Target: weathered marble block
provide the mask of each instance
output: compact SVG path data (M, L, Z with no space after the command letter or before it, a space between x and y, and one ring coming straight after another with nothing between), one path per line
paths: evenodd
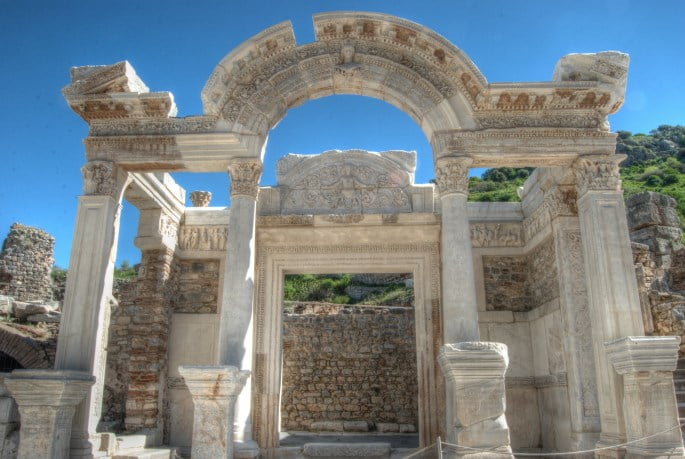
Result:
M470 448L495 451L497 457L514 457L511 453L509 431L505 415L506 408L504 375L509 362L506 344L490 342L463 342L454 344L444 344L438 357L441 368L446 380L446 396L447 442ZM467 449L459 449L450 457L486 457L476 451Z
M69 453L72 423L76 405L82 401L95 381L94 377L88 373L65 370L15 370L5 380L5 384L17 403L21 421L18 459L46 458L59 459L69 457Z
M626 458L683 457L684 451L673 381L673 372L676 368L680 340L680 336L629 336L605 343L608 358L617 373L623 376L623 408L627 441L631 442L645 437L651 437L626 446ZM653 435L664 431L661 435Z
M251 373L246 370L242 371L232 366L179 366L179 372L184 378L192 397L194 408L194 415L191 456L196 459L233 458L233 422L235 414L235 402Z

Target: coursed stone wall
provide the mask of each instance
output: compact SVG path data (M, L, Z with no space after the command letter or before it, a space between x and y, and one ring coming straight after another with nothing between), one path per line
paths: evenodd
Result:
M54 262L53 254L54 238L47 233L37 228L26 226L15 222L11 227L8 236L4 241L0 255L0 295L11 296L20 301L43 300L52 300L52 281L50 275Z
M417 400L418 391L414 329L414 309L405 307L342 305L315 303L288 303L283 314L283 364L281 410L281 425L284 430L342 430L344 426L354 426L352 430L371 430L412 432L416 430L418 405Z
M173 300L173 313L216 313L218 301L219 283L219 260L177 260L174 271L173 282L178 293Z

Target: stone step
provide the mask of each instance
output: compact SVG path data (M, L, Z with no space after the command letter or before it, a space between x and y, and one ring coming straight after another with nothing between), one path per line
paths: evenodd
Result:
M146 449L129 449L125 451L119 452L112 456L112 459L173 459L177 457L175 449L169 448L150 448Z
M391 448L390 443L306 443L302 449L303 456L306 458L316 458L341 459L354 457L372 459L386 459L390 458Z

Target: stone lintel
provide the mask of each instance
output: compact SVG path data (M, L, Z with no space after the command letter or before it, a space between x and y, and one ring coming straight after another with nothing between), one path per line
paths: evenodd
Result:
M184 379L192 395L194 400L202 399L211 400L225 399L238 396L242 390L251 373L246 370L240 370L236 367L232 366L206 366L184 365L179 367L179 372Z
M680 340L680 336L629 336L605 343L608 358L617 372L622 375L638 372L671 372L676 369Z
M5 380L5 384L17 402L18 406L75 406L81 401L90 387L95 382L95 378L91 374L83 372L66 370L23 369L13 371Z

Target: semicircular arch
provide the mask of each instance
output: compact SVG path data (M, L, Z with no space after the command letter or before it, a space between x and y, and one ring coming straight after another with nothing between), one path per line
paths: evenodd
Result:
M202 92L204 114L220 116L234 132L265 136L291 108L310 100L334 94L356 94L383 100L399 108L417 122L429 140L435 131L451 129L472 129L476 124L472 111L488 82L462 51L430 29L403 19L378 13L335 12L314 15L316 41L297 47L291 23L286 21L269 28L244 42L222 59L211 75Z
M38 369L47 369L52 368L53 364L50 360L43 346L37 341L8 326L0 325L0 352L3 352L18 362L23 368Z

